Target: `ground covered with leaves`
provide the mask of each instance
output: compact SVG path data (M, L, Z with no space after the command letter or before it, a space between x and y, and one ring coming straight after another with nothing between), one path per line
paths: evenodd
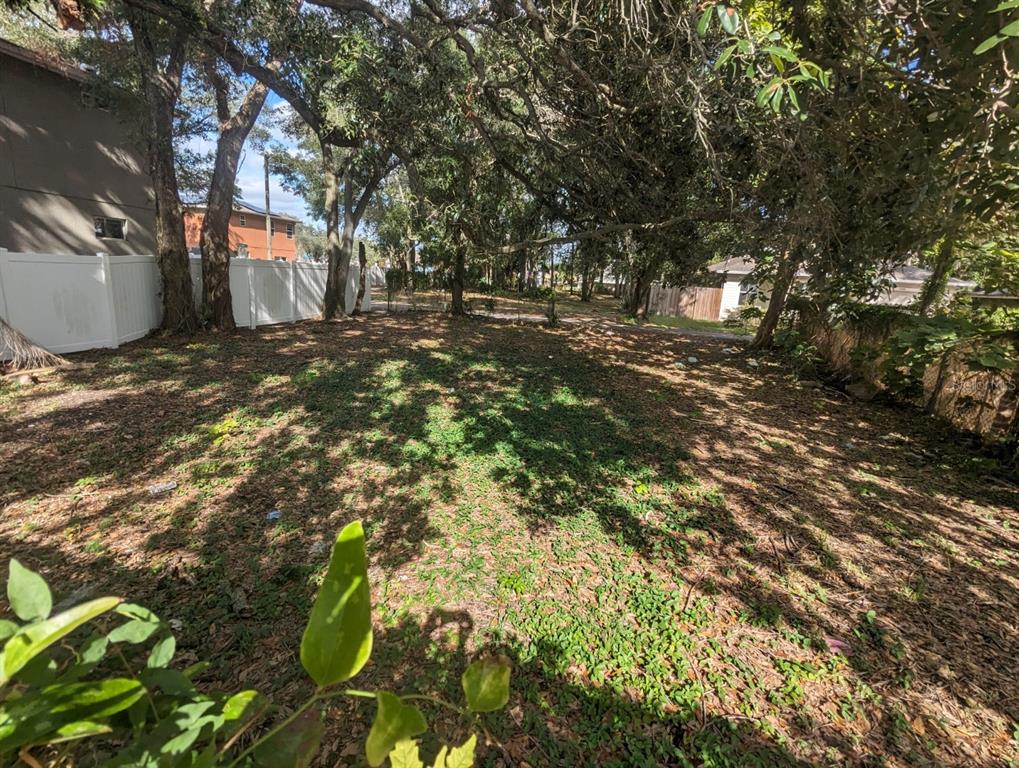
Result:
M504 652L514 661L510 706L484 720L486 765L999 766L1019 761L1019 520L1017 487L954 435L920 413L854 402L816 383L796 383L778 363L732 354L728 341L590 323L553 329L496 320L399 315L178 340L149 339L116 351L87 353L36 386L0 388L0 538L2 553L44 573L60 598L114 593L148 605L179 628L179 662L212 661L200 681L210 688L256 687L285 709L308 693L297 654L304 623L335 532L355 517L366 521L377 627L374 657L356 684L458 697L459 677L470 658L485 650ZM373 705L360 700L332 708L321 764L358 764ZM451 741L464 735L463 726L435 711L432 725ZM168 481L177 488L152 496L146 487Z

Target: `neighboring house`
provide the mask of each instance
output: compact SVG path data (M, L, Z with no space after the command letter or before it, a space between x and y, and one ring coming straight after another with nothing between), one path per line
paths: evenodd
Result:
M266 233L265 209L240 201L235 201L229 225L229 244L233 255L237 257L265 260L269 258ZM296 235L299 219L283 214L271 213L272 247L272 260L295 261L297 257L297 242ZM185 211L185 232L188 250L194 253L198 253L201 229L205 210L205 206L190 206Z
M143 155L127 126L98 99L90 74L64 62L0 39L0 247L11 251L53 254L150 254L155 252L155 213L152 186Z
M735 309L743 305L758 302L758 286L747 279L753 268L753 262L745 258L735 257L708 267L710 271L724 276L719 314L719 319L724 319ZM902 306L912 304L919 294L924 283L931 273L927 270L918 267L906 265L895 270L890 276L890 286L873 303L877 304ZM962 290L972 290L977 286L974 282L950 277L946 292L949 297ZM796 275L796 282L802 285L807 282L811 275L801 268Z

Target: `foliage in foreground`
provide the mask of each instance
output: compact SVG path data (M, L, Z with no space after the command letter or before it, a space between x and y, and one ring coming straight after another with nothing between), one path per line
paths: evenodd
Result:
M336 538L327 572L311 612L300 648L301 663L316 687L314 693L289 716L264 731L257 739L243 739L264 719L270 708L268 700L254 689L230 695L200 693L193 681L207 664L198 664L181 671L170 668L177 645L170 626L146 608L112 597L98 598L53 615L51 592L42 577L11 559L7 591L10 607L23 624L0 619L0 639L6 640L0 658L0 756L3 765L14 753L33 761L30 748L60 745L93 737L105 737L114 755L101 762L111 766L308 766L317 752L325 729L318 703L339 696L374 698L378 708L364 748L370 766L381 766L388 756L394 766L423 766L415 738L428 730L425 716L413 701L429 701L471 718L503 708L508 701L510 668L505 659L481 659L469 665L462 678L466 709L432 696L346 689L339 686L357 675L371 656L373 638L369 586L362 524L355 521L344 528ZM433 768L462 768L473 765L476 735L458 747L442 747L433 764ZM87 625L94 631L82 642L68 643L69 635ZM107 662L123 670L113 675L106 667Z

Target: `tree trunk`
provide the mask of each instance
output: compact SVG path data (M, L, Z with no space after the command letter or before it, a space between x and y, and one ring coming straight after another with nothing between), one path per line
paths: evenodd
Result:
M799 249L795 249L795 256L787 253L780 263L777 271L768 306L749 349L754 350L770 348L773 344L775 331L777 327L801 260Z
M345 280L337 281L342 259L342 247L340 233L338 187L339 181L334 162L333 149L324 143L322 146L325 193L325 204L328 260L327 278L324 296L324 309L323 316L325 320L333 319L341 309L345 287Z
M265 214L264 219L266 238L266 258L270 261L274 260L273 251L273 232L270 196L270 181L268 156L263 153L264 205Z
M229 84L212 69L209 77L216 95L219 124L215 163L200 235L200 246L202 255L203 297L206 317L213 329L232 330L236 327L232 309L232 300L229 281L229 262L230 258L229 225L233 208L233 195L240 156L246 139L258 116L268 92L264 85L257 82L250 88L237 112L231 116L228 103Z
M463 295L464 295L465 271L465 248L463 243L459 242L456 248L454 259L454 265L451 288L452 297L451 306L451 313L455 316L461 316L465 314Z
M354 306L351 315L357 315L361 314L363 298L366 292L367 259L365 246L363 242L358 242L358 249L359 275L359 283Z
M947 237L941 244L930 275L925 282L917 299L917 310L919 314L926 316L940 304L945 295L949 279L956 263L953 240Z
M148 128L148 156L155 196L157 263L162 279L163 330L191 334L198 329L199 323L195 307L184 228L184 224L174 160L173 131L173 118L179 92L184 57L185 37L179 32L173 41L167 64L161 68L161 57L155 47L147 19L141 14L131 13L129 18L135 50L142 78Z
M629 284L624 309L629 316L642 319L647 317L651 289L654 277L658 269L659 263L656 259L653 263L637 271Z
M357 226L363 215L367 205L386 172L386 165L392 155L387 155L374 169L355 206L353 183L353 159L350 155L345 159L343 169L343 217L342 232L338 234L339 226L339 214L336 210L336 174L331 160L326 161L331 179L333 192L331 199L327 188L326 203L333 216L333 237L339 237L338 249L330 241L330 256L324 305L324 319L332 319L342 312L346 312L346 288L353 252L354 238ZM327 186L331 180L327 177Z
M522 293L526 290L527 268L527 251L522 248L518 253L518 292Z

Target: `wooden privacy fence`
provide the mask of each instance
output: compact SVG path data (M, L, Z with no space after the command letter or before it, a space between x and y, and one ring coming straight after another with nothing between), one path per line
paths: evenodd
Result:
M0 317L38 344L58 354L98 348L114 348L121 344L144 336L161 323L161 280L154 256L62 255L10 252L0 248ZM322 313L327 266L311 263L232 259L230 265L230 283L235 320L239 326L248 328L314 318ZM359 279L358 265L351 263L346 290L346 306L353 307ZM200 306L202 290L200 257L190 259L196 306ZM371 309L371 281L366 281L363 309ZM8 357L0 347L0 360Z
M666 287L656 284L651 287L649 306L649 315L657 315L679 317L702 320L719 320L723 293L723 288L693 287Z

